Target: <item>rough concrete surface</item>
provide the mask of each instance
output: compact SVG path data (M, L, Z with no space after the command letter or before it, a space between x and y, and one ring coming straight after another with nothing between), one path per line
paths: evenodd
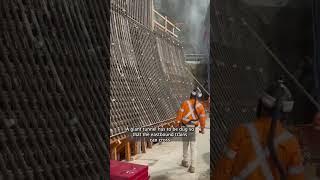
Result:
M182 154L182 142L178 141L174 142L170 142L159 144L154 145L151 149L147 149L147 153L140 154L137 160L132 161L132 163L140 164L149 166L150 180L181 180L179 179L188 180L209 180L210 172L210 128L205 128L205 135L199 133L198 134L199 130L196 131L197 145L197 158L196 171L192 174L186 171L189 169L181 166ZM207 127L210 127L210 121L208 118L206 126Z

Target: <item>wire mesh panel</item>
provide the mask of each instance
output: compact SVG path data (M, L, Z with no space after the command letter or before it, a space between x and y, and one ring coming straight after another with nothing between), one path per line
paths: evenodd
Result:
M211 52L210 57L212 62L211 73L211 104L212 120L211 125L213 132L211 142L211 166L213 170L219 158L227 140L230 131L241 123L249 122L255 119L256 104L261 93L272 81L282 78L293 94L293 96L298 95L302 96L312 102L312 98L296 80L283 63L272 51L266 44L255 28L257 26L255 17L250 18L244 15L236 6L238 2L216 0L211 3L211 44ZM293 124L297 117L292 113L287 122ZM300 101L297 101L293 112L300 112L299 107Z
M260 45L257 45L256 41L243 24L240 18L228 15L226 13L216 10L213 15L212 19L217 25L215 29L212 29L213 36L219 36L215 38L216 41L211 42L211 58L213 61L213 67L211 67L211 73L212 77L211 81L212 103L211 107L214 131L213 131L214 137L212 143L212 153L213 157L211 159L213 168L219 158L228 136L227 136L233 128L237 126L241 123L252 121L255 117L255 109L258 97L263 89L268 76L263 72L271 72L266 70L267 66L265 63L269 61L270 57L266 53Z
M125 13L127 12L128 2L128 0L111 0L110 5L111 3L111 7L120 12Z
M151 106L150 105L151 114L157 118L157 121L166 120L174 117L176 108L172 107L171 103L173 96L169 92L167 88L167 82L165 79L164 73L161 67L158 53L156 43L156 37L154 33L149 30L137 25L132 24L130 27L132 35L135 51L138 56L137 57L138 66L141 73L144 84L150 98Z
M141 127L156 122L158 117L153 113L151 100L141 75L137 62L138 57L142 56L135 50L133 45L136 45L138 39L131 39L129 20L123 16L113 11L111 13L111 30L112 28L111 41L111 81L112 95L111 93L112 102L111 115L112 125L111 134L123 133L127 127ZM122 112L122 116L116 116L116 111Z
M152 0L111 0L111 4L113 9L118 12L124 14L126 17L131 19L143 25L148 28L152 29Z
M173 102L173 104L181 104L181 102L189 97L191 91L194 87L189 75L184 64L184 58L183 54L182 47L178 42L167 36L161 35L162 38L157 38L157 43L161 64L164 71L166 75L166 79L169 83L169 89L171 93L175 95L176 102Z
M127 8L128 16L133 19L147 27L150 28L152 27L152 0L138 0L140 1L132 0L127 0L128 5Z
M1 23L0 40L1 105L0 112L0 179L106 179L108 166L107 156L108 152L106 140L108 129L108 76L109 70L107 58L109 54L107 45L109 40L108 13L109 6L107 1L96 1L92 2L84 0L46 1L26 1L14 0L12 1L1 1L0 10L0 19Z
M183 63L184 59L182 48L177 40L152 31L151 28L135 20L128 14L124 13L113 6L111 14L111 109L111 136L114 137L125 133L127 128L149 126L174 118L181 102L187 98L192 89L191 80L186 71Z

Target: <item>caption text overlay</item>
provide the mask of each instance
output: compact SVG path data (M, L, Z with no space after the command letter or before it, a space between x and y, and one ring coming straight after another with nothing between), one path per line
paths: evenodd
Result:
M126 129L128 134L129 134L130 139L138 141L143 139L148 140L152 142L163 142L178 141L182 140L182 141L186 140L193 141L195 140L195 127L176 127L178 128L172 127L165 127L167 128L161 127L154 127L150 128L150 127L146 128L145 127L141 128L128 128Z

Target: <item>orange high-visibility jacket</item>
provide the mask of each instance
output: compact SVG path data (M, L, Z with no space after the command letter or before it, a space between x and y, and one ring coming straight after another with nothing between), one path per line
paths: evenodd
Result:
M192 120L198 120L193 123L197 126L199 125L199 121L200 123L201 128L205 128L205 122L207 117L206 116L204 108L202 104L197 101L196 107L196 111L195 113L194 106L195 101L194 99L190 99L183 102L179 110L178 111L176 119L177 124L178 124L182 123L186 125L187 124ZM197 115L198 113L198 117Z
M212 179L217 180L229 180L233 179L254 180L267 180L272 179L276 180L280 179L279 173L270 156L269 150L267 147L267 141L271 122L271 118L261 118L254 122L242 125L238 128L235 129L231 136L231 139L225 148L223 156L216 166ZM283 168L286 172L287 180L303 180L304 176L303 159L298 141L293 135L283 128L280 122L277 123L276 134L274 141L279 161L283 164Z

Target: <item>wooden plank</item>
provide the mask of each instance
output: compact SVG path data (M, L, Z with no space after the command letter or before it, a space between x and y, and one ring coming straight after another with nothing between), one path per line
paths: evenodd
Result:
M141 150L142 140L136 142L137 144L137 151L136 152L137 154L141 154Z
M161 29L165 30L165 27L156 21L154 21L154 24L161 28Z
M153 149L152 148L153 143L151 142L150 141L148 138L147 143L147 148Z
M130 141L127 140L125 143L125 157L127 161L130 161L131 159L131 152Z
M165 16L165 32L167 32L168 28L168 23L167 16Z
M122 140L126 139L126 135L121 135L123 136L120 135L112 138L111 139L110 144L112 144L118 141L122 141Z
M155 10L153 11L163 19L165 19L165 17Z
M111 151L111 155L110 159L113 160L119 160L117 158L118 150L117 152L117 147L113 147Z
M135 141L133 142L132 143L133 151L133 155L135 155L139 153L138 150L138 143L139 142Z
M116 140L116 141L113 142L115 143L110 144L111 154L110 152L111 156L110 159L114 160L118 160L118 155L121 149L122 149L124 145L125 144L120 141L121 140Z
M167 23L168 24L169 24L173 26L173 29L176 29L178 31L182 31L177 27L176 26L176 25L167 19L167 17L160 14L160 13L153 9L153 12L154 14L152 19L156 21L155 18L155 16L158 16L165 21L165 27ZM170 32L172 32L171 30Z
M141 154L141 145L139 141L131 141L132 149L131 148L132 154L130 158L131 161L136 160L138 158L138 154Z
M141 147L142 153L146 153L146 147L147 149L146 145L147 147L146 139L143 139L141 142Z
M173 26L174 28L175 26L175 24L174 24L170 21L166 19L168 23L169 24Z
M177 35L168 30L167 29L167 28L163 26L156 21L154 21L154 25L155 24L159 27L164 31L168 33L169 33L175 37L179 37Z

